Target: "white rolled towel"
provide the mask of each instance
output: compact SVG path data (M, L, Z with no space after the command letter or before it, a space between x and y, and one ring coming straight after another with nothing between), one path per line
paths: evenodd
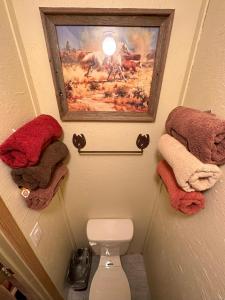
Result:
M208 189L212 187L218 180L221 177L222 173L218 166L211 164L206 164L202 162L192 154L179 142L174 138L167 134L163 134L160 138L158 145L158 149L164 158L172 168L178 184L183 190L187 192L198 191L203 191Z

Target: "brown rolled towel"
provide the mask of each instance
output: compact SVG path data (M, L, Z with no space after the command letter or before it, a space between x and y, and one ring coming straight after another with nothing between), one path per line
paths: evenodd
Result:
M184 145L189 151L203 162L206 163L221 165L225 163L225 120L220 119L213 114L186 107L180 106L171 111L168 117L165 125L167 133L174 137Z
M66 145L60 141L55 141L46 148L41 157L40 161L38 165L26 168L14 169L10 172L15 183L20 187L24 187L29 189L34 190L38 188L46 188L50 181L52 173L59 162L66 158L69 152Z
M50 182L49 186L45 189L40 188L34 191L30 191L30 192L22 190L21 194L25 199L27 206L32 209L39 210L46 208L49 204L57 191L61 182L65 176L67 174L68 170L66 166L62 164L59 164L54 173Z

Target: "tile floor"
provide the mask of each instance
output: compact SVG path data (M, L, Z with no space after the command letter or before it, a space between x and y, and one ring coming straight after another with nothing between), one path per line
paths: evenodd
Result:
M131 255L126 255L121 258L122 265L126 274L130 285L132 300L150 300L150 296L145 270L144 263L142 255L138 254L133 254ZM70 287L68 294L67 300L88 300L90 285L92 279L97 268L99 260L99 256L93 256L92 262L92 266L88 289L85 291L74 291ZM117 300L123 300L122 298Z

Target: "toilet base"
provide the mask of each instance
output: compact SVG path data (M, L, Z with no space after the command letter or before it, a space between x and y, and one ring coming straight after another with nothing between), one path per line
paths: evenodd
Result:
M101 256L99 265L97 270L92 281L89 296L89 300L116 300L120 299L127 300L131 300L131 295L128 280L124 271L121 265L120 256Z

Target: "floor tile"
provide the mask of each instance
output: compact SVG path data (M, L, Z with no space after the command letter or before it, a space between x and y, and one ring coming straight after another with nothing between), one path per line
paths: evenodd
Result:
M134 254L130 255L126 255L121 257L121 262L124 270L126 274L130 285L132 300L150 300L150 296L149 291L143 259L142 255L138 254ZM92 266L89 283L87 291L74 291L71 287L68 292L68 296L67 300L88 300L89 291L91 282L94 275L97 269L99 261L99 256L93 256L92 262ZM123 300L122 298L117 300Z

